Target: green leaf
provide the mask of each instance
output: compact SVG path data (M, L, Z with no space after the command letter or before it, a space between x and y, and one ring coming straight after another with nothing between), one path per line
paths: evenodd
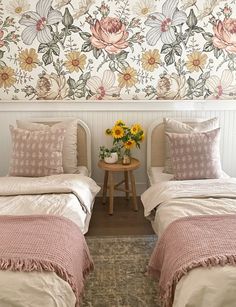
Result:
M81 98L85 96L85 92L83 91L78 91L80 92L76 92L75 95L77 98Z
M173 46L169 44L165 44L162 46L161 53L166 54L172 51L173 47Z
M80 32L82 30L78 27L73 25L69 27L69 30L74 33Z
M181 56L182 54L182 49L181 45L175 45L174 50L176 55Z
M102 53L102 49L94 48L93 49L93 54L96 59L100 58L99 57Z
M205 43L203 49L203 51L207 52L211 52L214 48L213 42L211 41L209 41Z
M81 48L81 51L86 52L88 52L92 50L93 48L93 47L90 41L85 41L87 42L84 42Z
M72 15L70 13L68 8L66 7L64 15L62 20L62 24L66 27L70 27L73 23L74 20L73 19Z
M129 67L129 63L125 61L120 61L118 64L121 69L122 66L122 69L125 69Z
M192 30L196 33L201 33L206 31L202 28L200 27L196 27L196 25Z
M74 79L70 77L69 78L67 81L68 85L69 85L70 89L75 89L76 87L76 83Z
M42 57L42 59L45 65L48 65L52 63L53 61L53 59L51 49L49 49Z
M0 59L3 58L4 52L5 51L0 50Z
M111 71L115 72L116 71L116 67L115 62L114 63L113 61L109 63L109 67L111 70Z
M123 61L127 58L128 54L128 52L127 52L123 50L124 51L121 51L117 56L116 54L116 59L119 61Z
M87 41L90 40L91 34L87 32L80 32L79 34L83 40Z
M174 54L175 53L171 52L167 54L166 54L164 58L165 61L167 65L169 65L173 64L175 60Z
M192 28L196 26L197 22L197 18L193 10L194 9L191 9L189 15L187 19L187 22L186 22L189 27Z
M51 46L51 48L52 52L56 55L59 56L60 54L60 49L58 45L54 44Z
M41 43L38 48L38 52L40 53L44 53L48 51L49 47L48 45L49 44Z
M218 59L223 52L223 49L221 49L215 48L214 51L214 56Z
M188 84L190 88L194 88L195 86L195 80L193 78L189 77L187 81Z
M88 80L91 76L91 73L90 72L86 72L86 73L82 75L82 79L84 80Z
M205 40L210 41L212 41L213 34L209 32L203 32L202 34Z
M200 79L201 78L205 80L209 78L210 76L210 72L208 71L209 72L205 72L200 75Z

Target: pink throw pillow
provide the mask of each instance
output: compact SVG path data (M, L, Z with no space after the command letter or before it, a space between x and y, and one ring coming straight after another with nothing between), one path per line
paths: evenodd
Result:
M220 178L222 174L221 164L220 159L219 144L220 136L220 128L211 131L187 134L167 133L166 134L170 142L171 160L173 166L174 174L174 179L179 180L204 179L211 179Z
M12 139L12 154L10 162L9 173L10 176L22 176L33 177L46 176L55 174L59 174L63 173L62 160L62 150L65 133L65 129L60 129L44 131L30 131L17 128L10 126L10 130Z

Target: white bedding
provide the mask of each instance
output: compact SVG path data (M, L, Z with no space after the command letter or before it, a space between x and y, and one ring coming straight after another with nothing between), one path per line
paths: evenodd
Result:
M36 178L16 177L0 177L0 215L19 215L42 214L49 214L62 216L69 219L78 225L83 233L87 231L90 218L95 197L100 189L92 179L86 176L79 174L77 175L64 174L60 175ZM50 272L22 272L0 271L0 307L40 307L44 306L53 307L75 307L75 296L68 283L63 280L54 273Z
M169 224L176 219L186 216L209 214L236 214L236 179L232 178L228 179L197 180L187 181L176 181L162 182L155 184L145 192L143 193L142 198L146 216L151 216L151 212L156 208L152 223L155 232L160 236ZM199 268L192 270L185 276L181 278L176 288L173 307L207 307L211 306L218 307L235 307L236 303L236 293L235 289L236 281L236 268L232 266L226 266L224 267L214 267L210 269Z

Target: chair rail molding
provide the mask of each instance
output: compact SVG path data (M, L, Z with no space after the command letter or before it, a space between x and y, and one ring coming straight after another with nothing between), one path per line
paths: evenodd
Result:
M147 100L118 101L105 101L99 102L91 101L81 102L49 101L45 102L33 101L28 102L22 101L16 101L13 100L9 101L0 101L0 112L30 112L39 111L43 112L54 111L75 111L86 112L93 111L100 112L107 111L105 112L125 111L129 112L138 111L152 112L153 111L200 111L232 110L236 110L236 100L223 100L225 101L214 100L208 101L204 100L200 101L184 100L167 101L159 100L155 102Z

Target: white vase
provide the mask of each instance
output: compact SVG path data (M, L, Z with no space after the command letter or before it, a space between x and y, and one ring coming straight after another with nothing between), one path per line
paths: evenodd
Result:
M112 152L110 157L105 157L104 160L105 162L110 164L115 163L118 161L118 156L117 152Z

